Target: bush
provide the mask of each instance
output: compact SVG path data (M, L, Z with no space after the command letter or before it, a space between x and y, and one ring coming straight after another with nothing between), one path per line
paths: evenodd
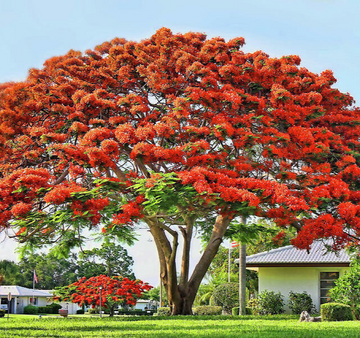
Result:
M231 314L231 309L234 307L239 306L239 285L236 283L225 283L216 287L213 293L213 302L215 306L221 306L225 313Z
M239 307L234 307L232 310L232 315L235 316L239 315ZM246 307L245 310L245 314L247 315L251 315L253 314L252 309L251 307Z
M360 265L355 259L350 265L350 270L336 280L335 281L335 287L330 290L329 294L333 302L349 305L351 308L353 316L358 320L360 320L360 277L359 279L360 271Z
M89 314L99 314L99 308L89 308L88 311Z
M0 310L0 318L4 317L6 312L5 310L1 309Z
M322 321L346 321L353 320L353 315L351 309L352 308L348 305L343 304L339 303L326 303L321 305L321 317Z
M38 313L41 314L58 314L59 309L63 308L61 306L61 305L53 303L52 304L44 306L39 306L38 309Z
M84 314L85 311L82 309L78 309L76 312L76 314Z
M39 306L38 309L38 313L41 314L46 314L51 313L53 312L49 312L49 308L46 306Z
M38 307L32 305L28 305L26 306L25 306L23 310L24 312L24 314L37 314L38 312Z
M63 307L61 305L56 303L53 303L48 305L45 307L49 309L47 310L50 311L46 313L57 314L58 314L60 309Z
M251 312L251 314L255 315L259 315L259 303L258 298L251 298L248 302L248 306Z
M171 312L169 307L159 307L157 310L157 315L160 316L170 316Z
M210 306L204 305L206 306L200 306L193 308L193 314L196 315L221 315L222 311L222 307L220 306Z
M280 292L276 293L273 291L264 290L259 294L257 298L251 299L249 302L249 306L253 309L253 314L268 315L280 314L284 312L284 304L283 297Z
M314 305L313 304L311 296L306 292L300 293L295 293L291 290L289 293L289 303L288 305L291 310L292 314L301 314L302 311L306 311L310 314L315 312L316 310Z

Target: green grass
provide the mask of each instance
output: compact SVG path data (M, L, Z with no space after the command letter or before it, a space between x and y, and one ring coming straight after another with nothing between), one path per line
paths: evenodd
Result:
M25 315L11 315L9 320L5 318L0 318L0 337L71 337L175 337L230 337L255 337L292 338L300 337L304 338L317 337L325 338L330 337L360 337L360 322L334 322L312 323L298 323L298 316L291 316L287 315L258 317L252 316L241 317L221 316L201 316L197 317L183 316L174 318L166 317L129 317L103 318L84 316L72 316L68 318L64 318L49 316L43 316L40 320L37 316Z

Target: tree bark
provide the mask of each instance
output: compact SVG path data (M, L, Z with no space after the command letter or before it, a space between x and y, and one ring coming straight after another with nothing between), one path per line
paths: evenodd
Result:
M241 243L239 243L239 315L245 315L246 313L246 245Z
M188 281L189 269L190 248L192 233L192 227L193 220L188 224L186 229L181 229L184 239L184 247L182 259L180 282L178 283L177 279L175 259L178 244L177 237L173 234L173 245L171 246L170 242L166 237L164 229L159 228L153 221L145 219L150 227L150 231L153 236L159 256L161 273L161 279L167 294L172 315L191 315L193 303L200 284L218 250L225 232L230 222L229 218L219 215L215 222L210 240L203 254L195 268L192 275Z

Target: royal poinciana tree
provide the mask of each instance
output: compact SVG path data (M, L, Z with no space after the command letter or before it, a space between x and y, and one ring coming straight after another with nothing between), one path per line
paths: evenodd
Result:
M341 93L331 85L336 81L331 71L315 74L300 66L300 57L292 55L273 59L263 52L245 53L241 49L245 39L236 38L226 42L223 38L208 39L201 33L174 34L164 27L150 38L137 43L118 38L83 53L74 51L47 60L42 69L31 69L25 82L2 84L0 96L0 176L0 226L2 230L13 229L20 241L36 245L57 242L65 248L82 243L84 229L102 229L104 235L115 233L120 236L139 222L146 224L154 238L161 267L161 276L174 314L189 314L198 288L231 222L252 215L273 220L281 227L294 226L299 233L293 244L307 249L314 239L329 237L334 238L334 248L356 242L360 234L359 223L360 179L359 156L360 116L350 95ZM195 228L209 234L207 246L193 272L189 272L191 241ZM184 243L180 269L176 265L177 249L181 235Z
M152 287L140 280L130 280L127 278L120 276L110 276L100 275L87 279L85 276L78 281L62 288L58 288L55 292L54 300L61 301L68 301L79 304L79 306L91 306L93 307L103 305L101 306L109 309L110 316L113 316L116 306L121 305L128 305L135 306L137 299L139 299L145 291L149 291ZM101 305L100 302L100 293L101 295Z

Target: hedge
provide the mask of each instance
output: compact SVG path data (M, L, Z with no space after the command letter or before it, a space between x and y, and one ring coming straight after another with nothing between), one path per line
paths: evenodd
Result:
M24 314L37 314L38 312L38 307L32 305L28 305L26 306L25 306L23 310L24 312Z
M348 305L343 304L339 303L326 303L321 305L321 317L322 321L346 321L353 320L353 315L350 306Z
M193 308L193 314L196 315L221 315L222 311L222 307L220 306L200 306Z

